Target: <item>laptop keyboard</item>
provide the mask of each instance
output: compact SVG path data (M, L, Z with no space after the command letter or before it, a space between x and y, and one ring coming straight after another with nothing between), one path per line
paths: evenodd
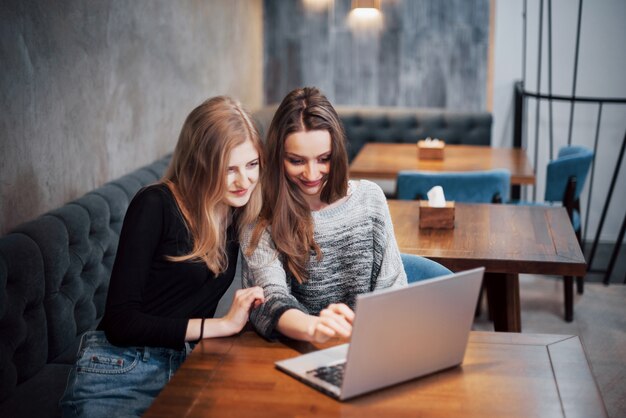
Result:
M345 369L345 362L343 362L338 364L330 366L325 366L314 369L307 372L308 375L316 377L338 387L341 387Z

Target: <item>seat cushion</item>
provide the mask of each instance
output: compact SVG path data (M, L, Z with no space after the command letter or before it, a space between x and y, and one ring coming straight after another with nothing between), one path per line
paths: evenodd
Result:
M47 364L35 375L17 387L12 396L0 405L0 416L4 417L19 418L35 418L60 417L61 413L58 403L64 392L67 382L67 378L71 369L71 365Z
M35 241L23 234L12 233L0 239L0 402L11 396L19 385L37 374L45 366L48 350L47 324L44 306L44 267L41 253Z
M415 255L401 253L401 258L407 277L409 283L415 282L449 274L452 272L444 266L434 261L427 258Z

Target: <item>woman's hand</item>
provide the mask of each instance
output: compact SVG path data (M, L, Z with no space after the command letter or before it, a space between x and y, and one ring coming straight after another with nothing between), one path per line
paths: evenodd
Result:
M265 302L263 290L259 287L251 287L251 288L236 290L233 302L227 314L221 318L206 318L202 319L198 318L190 319L188 323L185 337L185 341L197 341L200 337L209 338L229 336L238 333L244 326L248 320L250 310L254 307L256 307ZM199 328L204 327L202 331Z
M295 308L290 309L284 312L279 319L277 325L277 330L284 335L294 339L307 341L317 343L323 343L334 337L350 338L352 330L352 323L355 316L353 311L346 304L340 303L338 304L331 304L326 308L320 312L319 316L315 316L307 314Z
M227 314L222 319L230 335L237 333L243 328L248 321L250 310L257 307L265 301L263 289L257 286L244 289L240 289L236 291L232 304Z
M355 316L353 311L345 304L341 303L337 304L330 304L328 307L321 311L318 317L311 317L312 321L308 328L308 333L311 342L323 343L334 337L339 337L347 339L350 338L352 330L352 324Z

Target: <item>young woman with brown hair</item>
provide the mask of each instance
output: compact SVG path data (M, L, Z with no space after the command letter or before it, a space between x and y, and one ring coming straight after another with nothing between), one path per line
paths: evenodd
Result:
M266 302L251 313L251 321L261 335L271 338L276 331L295 339L322 342L334 336L350 337L353 309L358 294L389 287L406 285L407 281L401 260L384 194L376 184L365 180L349 182L345 135L335 109L316 88L295 89L286 96L278 108L269 128L266 146L269 164L262 177L264 203L259 222L242 237L244 286L259 286L263 288Z
M231 335L240 331L247 321L250 309L264 301L262 288L254 287L237 291L230 309L224 318L213 318L218 302L233 281L239 249L239 233L243 226L256 220L261 206L261 191L257 184L262 163L262 143L248 113L233 99L221 96L206 101L192 111L184 123L169 168L159 183L141 189L132 200L126 213L110 281L104 316L97 330L85 334L61 404L64 416L97 417L122 416L141 416L192 349L189 343L205 338Z

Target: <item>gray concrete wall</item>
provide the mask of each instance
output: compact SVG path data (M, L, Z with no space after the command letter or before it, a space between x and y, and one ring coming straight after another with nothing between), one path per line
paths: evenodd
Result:
M335 104L365 105L439 107L460 110L486 110L489 33L489 0L398 0L381 2L381 22L358 20L351 10L351 0L265 0L264 28L265 34L265 100L269 103L279 102L291 90L302 85L318 85Z
M57 207L112 179L119 177L172 151L185 115L205 98L219 94L228 94L238 98L250 109L262 105L262 62L263 58L262 0L177 1L161 0L121 0L117 1L79 0L40 1L32 0L0 0L0 7L0 165L0 233L4 234L19 224Z

